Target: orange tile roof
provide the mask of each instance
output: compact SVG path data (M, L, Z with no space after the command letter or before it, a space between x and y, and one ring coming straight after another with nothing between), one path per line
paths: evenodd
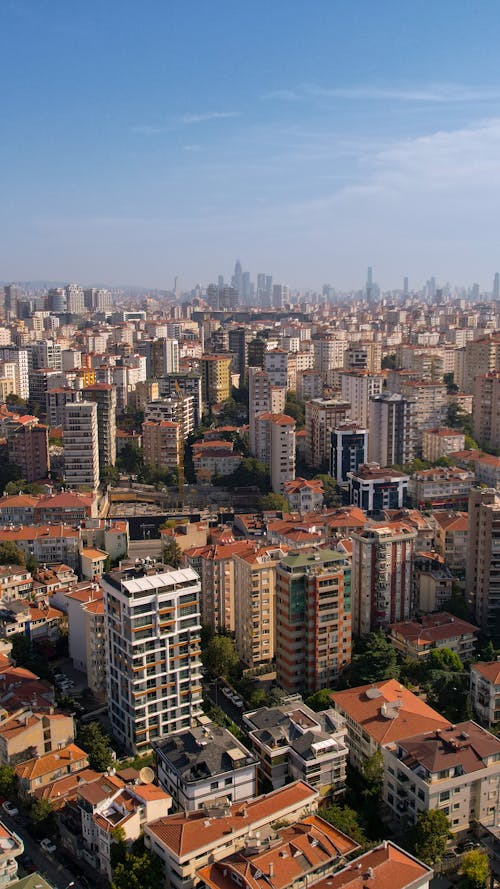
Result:
M495 685L500 684L500 661L494 661L492 662L478 662L472 665L472 669Z
M222 818L208 818L205 812L200 810L186 814L179 813L162 818L148 824L146 830L165 846L179 859L190 858L201 847L218 845L222 841L231 829L234 834L248 833L251 825L270 823L284 811L309 804L313 804L317 798L317 792L303 781L298 781L263 796L250 800L246 803L233 803L230 808L230 814Z
M73 764L87 760L87 753L74 744L70 744L59 750L44 755L38 758L34 758L22 763L18 764L15 768L17 775L22 779L32 780L37 777L45 775L61 767L66 767Z
M311 889L369 889L406 889L426 877L430 880L433 874L431 869L389 841L380 846L368 852L352 862L345 868L337 873L310 884Z
M337 709L346 714L362 727L376 743L383 745L414 734L418 732L435 730L449 725L449 721L394 679L391 679L333 693L331 697ZM396 718L388 718L383 715L382 706L398 702L397 706L388 708L397 714Z
M436 511L433 516L434 519L441 528L445 531L456 531L463 532L468 530L469 518L467 512L443 513Z

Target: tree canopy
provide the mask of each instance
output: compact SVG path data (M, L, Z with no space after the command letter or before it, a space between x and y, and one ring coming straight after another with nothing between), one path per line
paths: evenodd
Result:
M124 860L117 863L113 873L112 889L156 889L164 884L164 875L161 861L158 856L145 849L141 852L127 851L124 856Z
M3 797L8 798L16 792L17 786L17 776L14 768L8 765L0 765L0 795Z
M174 538L167 538L163 545L162 554L163 561L168 565L177 570L181 565L183 556L182 551Z
M5 541L0 543L0 565L20 565L25 568L26 559L23 551L14 543L10 541Z
M333 689L326 688L317 691L305 699L306 705L316 712L317 712L332 708L331 694L333 693Z
M346 834L363 847L368 844L368 840L364 830L359 823L357 812L352 808L335 804L321 810L321 817L339 830Z
M222 635L215 635L209 642L202 654L202 661L205 668L209 673L215 676L229 676L239 667L239 657L236 651L234 642L230 636Z
M323 495L324 505L328 507L334 507L340 504L340 497L338 493L336 479L327 473L319 473L314 476L314 479L321 481L323 484Z
M253 486L258 488L263 493L267 493L270 488L270 478L266 465L258 460L254 457L245 457L231 475L218 477L216 481L218 485L230 488Z
M461 889L486 889L489 883L490 871L488 856L486 852L479 849L474 849L464 855L461 862L462 877L460 883Z
M417 858L429 865L441 860L446 849L447 840L451 836L449 821L444 812L440 810L428 810L420 813L411 833L411 843L412 849Z
M286 513L290 511L288 500L282 495L278 493L273 493L271 492L261 497L259 501L259 507L262 511L271 510L281 511Z
M99 771L104 771L112 765L113 759L107 736L102 730L98 722L92 722L80 727L78 734L78 743L81 748L87 752L90 768Z
M398 677L399 673L396 651L388 640L383 631L379 630L371 633L359 641L359 650L352 659L350 671L350 683L352 687Z

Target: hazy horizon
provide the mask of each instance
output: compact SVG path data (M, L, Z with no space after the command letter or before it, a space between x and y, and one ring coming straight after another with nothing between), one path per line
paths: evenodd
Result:
M0 278L7 281L52 279L55 274L68 281L144 281L134 287L170 289L177 274L182 290L231 274L236 257L254 276L261 271L292 287L316 290L325 282L344 292L363 288L368 264L383 291L401 288L404 275L416 290L430 277L490 291L494 273L500 265L497 217L500 204L500 76L497 63L498 5L490 0L479 5L423 2L411 6L388 0L380 7L364 0L348 6L335 0L320 0L313 7L293 0L285 5L188 2L180 6L151 0L140 7L132 0L42 5L36 0L4 0L0 13L4 137L0 144L2 171Z

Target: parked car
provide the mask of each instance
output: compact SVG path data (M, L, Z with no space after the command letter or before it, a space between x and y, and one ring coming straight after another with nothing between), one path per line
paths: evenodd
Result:
M241 709L242 709L244 705L242 700L239 698L235 697L233 700L233 702L235 705L237 707Z
M13 817L17 816L19 813L18 809L15 804L8 800L6 800L2 805L3 811L10 816Z
M43 850L48 853L51 854L55 853L57 848L53 841L48 838L45 838L40 841L40 845Z

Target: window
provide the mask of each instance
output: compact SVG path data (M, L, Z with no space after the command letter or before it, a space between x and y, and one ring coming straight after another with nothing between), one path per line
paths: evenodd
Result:
M218 790L219 784L216 780L215 782L212 782L210 786L210 790L213 791Z

